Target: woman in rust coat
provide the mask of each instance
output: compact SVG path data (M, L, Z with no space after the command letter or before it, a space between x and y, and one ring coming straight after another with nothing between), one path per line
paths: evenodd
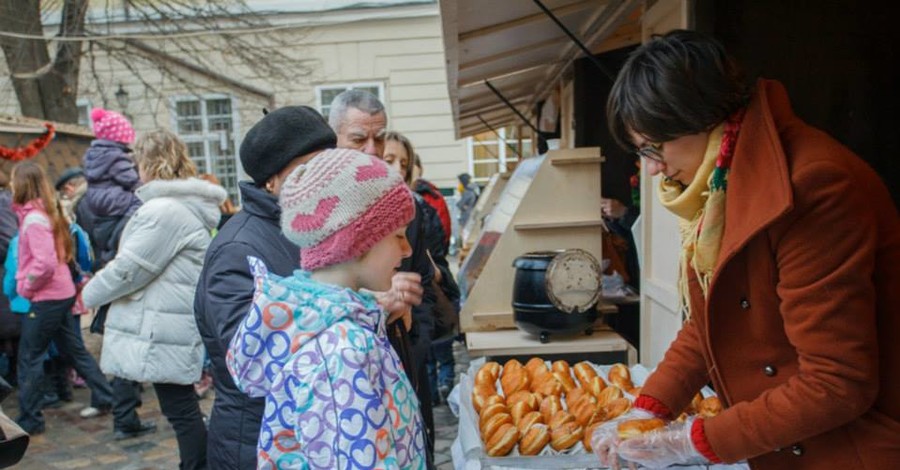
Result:
M677 31L653 39L632 54L618 77L607 105L612 134L640 154L650 175L662 174L659 189L661 203L680 218L683 238L680 291L687 321L637 399L635 415L676 418L701 388L711 382L726 408L717 416L671 424L662 431L619 442L611 422L592 436L602 463L637 462L653 468L682 463L734 462L747 459L753 469L886 469L900 466L900 295L900 218L883 182L867 164L831 137L795 117L784 87L776 81L760 80L752 87L744 86L731 59L714 39L697 32Z

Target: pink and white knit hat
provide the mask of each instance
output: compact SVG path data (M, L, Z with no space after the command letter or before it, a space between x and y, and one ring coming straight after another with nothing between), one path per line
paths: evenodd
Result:
M118 142L128 145L132 144L135 139L135 132L130 122L124 116L117 112L100 108L94 108L91 113L94 133L97 138Z
M305 270L312 270L348 261L364 254L383 238L411 221L415 212L413 196L399 174L378 158L350 149L329 149L320 153L310 161L291 172L281 188L280 198L282 230L286 237L300 247L301 267Z

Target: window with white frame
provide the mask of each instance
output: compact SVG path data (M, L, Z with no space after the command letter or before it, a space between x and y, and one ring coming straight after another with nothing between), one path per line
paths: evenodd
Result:
M377 82L363 82L359 83L350 83L323 85L315 87L317 104L317 108L327 121L329 115L331 104L334 98L342 92L352 89L357 89L367 91L376 96L380 101L384 102L383 83Z
M239 202L238 177L238 168L236 146L237 122L236 103L233 97L222 95L208 95L200 98L194 97L177 97L172 99L174 126L176 132L187 146L189 155L197 166L199 172L213 174L227 191L232 201Z
M469 172L473 177L474 182L486 183L492 175L513 170L519 159L532 156L533 152L531 139L523 136L520 127L511 127L498 129L496 133L491 130L468 138L467 143L469 159Z
M78 125L85 127L92 128L92 125L90 117L91 107L91 102L88 100L83 98L77 100L76 104L77 110L78 122L77 120Z

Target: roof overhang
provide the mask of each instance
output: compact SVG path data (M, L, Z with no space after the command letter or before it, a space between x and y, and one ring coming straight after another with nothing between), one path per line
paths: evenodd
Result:
M584 55L581 48L564 33L561 28L532 1L516 0L441 0L440 4L447 63L448 86L457 137L464 137L511 124L521 119L484 82L489 82L525 116L532 116L536 104L546 98L575 60ZM640 42L639 13L642 0L542 0L543 4L594 54Z

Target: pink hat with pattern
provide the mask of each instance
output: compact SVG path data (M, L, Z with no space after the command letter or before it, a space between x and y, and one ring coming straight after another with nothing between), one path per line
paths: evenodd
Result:
M130 146L135 141L135 132L130 122L124 116L117 112L100 108L93 108L91 115L94 133L97 138L123 143Z
M364 254L382 239L411 221L415 212L413 196L399 174L378 158L350 149L329 149L320 153L307 163L292 171L282 186L279 203L282 209L281 224L284 235L300 247L301 268L312 270L348 261Z

